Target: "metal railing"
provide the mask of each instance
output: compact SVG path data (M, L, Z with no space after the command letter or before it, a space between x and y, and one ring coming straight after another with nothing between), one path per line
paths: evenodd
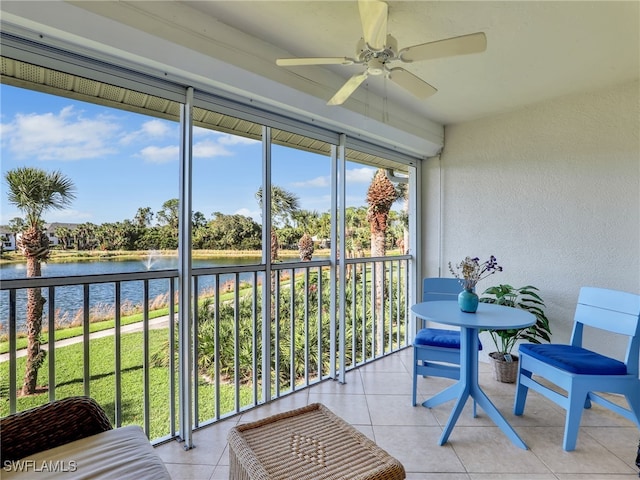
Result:
M331 359L345 358L345 370L349 370L405 347L410 341L408 308L409 256L347 259L343 298L331 300L330 282L340 280L333 276L329 260L273 264L268 277L265 265L244 265L193 269L192 332L193 370L193 427L198 428L338 375L340 365ZM178 334L177 269L144 272L66 277L45 277L2 281L2 302L7 302L4 337L8 348L0 363L0 392L3 399L1 416L77 393L92 396L105 408L115 426L138 423L154 443L175 437L178 423ZM19 324L25 310L25 291L30 288L40 288L47 299L42 323L48 330L46 366L39 372L40 384L49 392L26 397L18 396L20 385L18 375L24 369ZM72 339L56 340L57 315L56 304L65 287L81 289L80 334ZM92 293L98 284L113 287L113 317L108 329L99 333L92 331L97 323L92 323ZM125 325L133 318L123 314L122 289L138 288L141 293L140 311L134 323ZM167 293L161 317L149 292L159 287ZM339 302L344 302L344 330L332 324L331 309L338 309ZM344 334L344 352L338 352L342 330ZM264 301L263 295L270 295L269 303ZM270 306L269 311L262 311L265 304Z

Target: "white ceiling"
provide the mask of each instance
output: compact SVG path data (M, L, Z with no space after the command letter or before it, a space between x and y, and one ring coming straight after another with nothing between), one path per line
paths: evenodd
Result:
M312 66L283 68L275 65L275 58L297 56L354 56L357 42L362 35L357 1L142 1L138 0L104 1L70 0L63 2L12 2L5 0L2 8L33 17L45 17L72 5L220 61L270 80L255 88L264 99L266 85L285 85L317 99L324 117L338 109L352 111L385 121L385 112L390 120L399 118L417 128L429 129L430 121L443 125L459 123L507 111L544 100L584 91L596 90L638 79L640 74L640 1L504 1L389 1L388 32L395 36L400 48L479 31L486 32L488 47L483 53L404 64L405 68L437 88L439 92L424 100L418 100L395 84L380 77L370 77L341 108L323 106L350 76L361 71L359 66ZM104 38L109 32L97 31L95 26L87 26L84 38ZM169 66L176 60L156 49L153 55ZM207 74L213 82L222 75L216 71ZM76 22L71 29L81 33L83 26ZM116 45L120 39L112 34L108 42ZM126 48L142 50L130 42Z
M483 53L413 63L404 67L440 90L428 99L419 101L396 85L379 77L371 77L354 102L380 102L380 97L442 124L458 123L513 109L543 100L577 92L593 90L637 79L640 71L640 1L586 1L518 1L496 2L474 1L389 1L388 32L395 36L400 48L450 37L481 31L486 32L488 49ZM277 56L353 56L357 40L362 36L357 1L182 1L183 9L194 9L204 20L208 16L262 41L252 48L250 38L244 37L235 45L232 37L226 40L231 50L238 48L238 63L246 68L241 55L258 56L266 62L250 62L254 71L328 100L341 84L362 67L348 66L276 68L286 71L275 74L271 65ZM226 55L225 60L233 62L234 55ZM211 30L215 30L217 22L211 21ZM326 74L327 69L341 78Z

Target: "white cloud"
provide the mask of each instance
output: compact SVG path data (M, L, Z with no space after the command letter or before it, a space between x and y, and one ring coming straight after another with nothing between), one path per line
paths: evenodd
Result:
M149 146L142 149L139 154L147 163L167 163L173 161L177 161L179 157L179 147L171 145L165 147Z
M192 153L194 158L210 158L222 156L230 156L234 154L223 146L211 140L204 140L199 142L194 143Z
M115 153L114 140L121 130L121 126L106 116L99 115L93 118L85 118L82 114L70 106L64 108L58 113L51 112L42 114L17 114L11 122L2 125L3 140L13 155L18 159L29 158L42 161L51 160L75 160L95 158Z
M351 169L346 171L346 176L347 182L358 183L370 183L374 175L377 170L374 168L364 167L359 168Z
M259 210L251 210L247 208L241 208L234 212L234 214L241 215L252 218L255 222L260 222L261 216L261 211Z
M15 129L15 125L8 123L0 123L0 137L4 143L7 136L12 134L12 133Z
M330 180L329 176L320 176L309 180L298 182L292 182L292 185L296 187L312 187L316 188L323 187L328 187L330 184Z
M236 155L234 151L228 149L227 147L239 145L249 145L259 143L259 141L243 137L215 131L198 127L194 127L194 138L199 139L194 143L193 150L193 154L194 158L213 158L223 156L231 156Z
M168 137L171 139L177 138L177 128L172 127L172 123L158 119L153 119L143 123L139 129L135 131L126 133L121 139L120 142L124 145L128 145L136 141L143 141L151 138L155 139Z
M200 137L212 135L212 134L216 133L218 133L211 130L196 126L193 127L193 132L192 132L194 137Z
M249 138L235 135L223 134L218 140L220 144L225 145L248 145L253 144L260 143L260 140L256 140Z
M154 119L143 123L141 131L150 136L155 137L162 137L172 133L172 129L171 129L166 121L162 121L158 119Z
M65 209L63 210L51 210L47 212L46 217L48 223L56 222L71 223L82 223L87 222L92 220L93 214L84 211Z
M248 145L260 143L260 140L256 140L238 135L234 135L200 127L194 127L193 132L193 136L198 138L207 137L213 138L214 141L222 145Z
M350 169L346 171L346 178L348 183L357 184L369 184L374 176L376 169L367 167L358 168ZM308 187L313 188L325 188L330 186L330 176L320 176L304 181L292 182L291 185L295 187L302 188Z

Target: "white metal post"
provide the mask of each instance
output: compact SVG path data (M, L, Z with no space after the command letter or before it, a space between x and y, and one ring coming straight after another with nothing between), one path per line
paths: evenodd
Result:
M418 286L422 278L422 268L423 256L420 252L424 251L422 244L421 222L417 220L421 218L421 189L417 188L421 180L422 166L420 162L416 162L416 166L409 167L408 194L409 201L408 203L409 253L413 256L408 262L409 272L407 289L408 301L408 306L410 306L422 300L418 298ZM411 316L408 323L409 331L408 338L412 339L417 332L415 318L415 316L408 307L407 313Z
M339 257L340 259L338 267L339 276L338 293L338 302L339 314L338 318L339 326L339 348L340 352L339 361L339 379L341 383L345 383L346 365L346 304L345 300L346 296L346 224L345 218L346 214L346 154L345 150L346 136L341 133L339 143L337 160L338 172L337 185L338 189L339 221Z
M193 342L191 337L193 315L192 311L191 272L192 243L191 230L192 192L192 122L193 88L189 87L186 93L186 100L181 110L180 168L179 179L179 223L178 256L179 310L178 320L179 324L179 356L180 360L179 375L179 401L180 423L180 436L184 443L184 449L193 449L192 434L192 387L193 355L192 348Z
M262 219L263 227L262 250L262 261L265 266L265 276L262 289L262 397L264 402L268 402L271 398L271 290L271 277L272 273L271 254L271 233L272 229L271 216L271 127L262 126Z
M337 196L338 190L338 184L337 180L338 174L338 169L337 150L335 145L331 145L331 170L330 174L331 190L330 245L330 257L331 261L330 274L330 374L331 378L336 379L336 320L337 314L336 310L337 290L336 286L337 280L338 249L337 242L337 226L338 204Z

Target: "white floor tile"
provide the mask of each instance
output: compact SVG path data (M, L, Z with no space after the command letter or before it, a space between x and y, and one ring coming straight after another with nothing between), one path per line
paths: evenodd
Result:
M220 480L229 478L229 461L226 440L229 429L236 424L249 422L316 402L322 403L404 464L408 480L628 480L637 477L638 471L634 463L640 433L634 424L597 405L584 412L576 450L568 453L562 450L565 411L534 391L529 393L524 415L517 417L512 414L515 385L500 383L493 379L490 365L480 364L480 384L491 400L528 446L529 450L519 449L500 431L479 407L476 419L472 415L472 402L468 401L446 444L439 447L438 441L453 407L452 401L431 409L411 405L412 371L412 353L410 348L347 373L346 383L330 380L194 432L196 448L185 452L179 442L171 442L155 447L175 480ZM451 384L452 380L437 378L418 378L418 398L420 402Z

